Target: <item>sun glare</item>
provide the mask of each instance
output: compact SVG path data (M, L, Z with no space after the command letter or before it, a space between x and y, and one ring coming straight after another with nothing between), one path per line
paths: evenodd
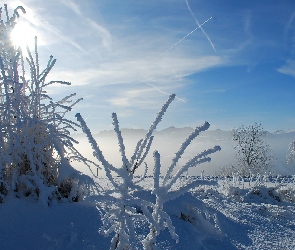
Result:
M28 24L23 22L19 22L12 31L11 34L11 38L14 45L18 47L20 46L24 51L26 50L26 46L29 46L30 49L32 49L34 45L34 37L38 35L37 34L35 30Z

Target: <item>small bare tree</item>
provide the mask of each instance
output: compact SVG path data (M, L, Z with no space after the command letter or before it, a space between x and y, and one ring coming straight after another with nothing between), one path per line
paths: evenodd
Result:
M293 143L290 143L288 150L287 159L287 163L290 164L294 161L295 157L295 141L291 142Z
M273 153L269 145L261 138L266 136L266 133L260 123L255 123L252 125L247 127L243 126L233 130L233 140L237 142L237 144L234 148L238 159L238 163L237 170L243 175L249 174L251 172L255 174L259 173L263 173L268 170L271 166L274 159Z

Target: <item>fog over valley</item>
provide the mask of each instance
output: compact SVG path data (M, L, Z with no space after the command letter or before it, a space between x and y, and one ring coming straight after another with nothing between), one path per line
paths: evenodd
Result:
M234 147L236 145L232 138L232 132L217 129L203 132L190 144L178 165L183 164L187 162L190 158L206 149L210 148L216 145L222 146L220 151L213 154L211 162L197 166L189 170L189 175L200 175L203 169L205 175L213 175L220 172L222 167L232 164L236 164L236 159ZM148 175L153 173L153 151L158 150L161 156L162 171L164 172L171 163L172 158L179 149L182 142L189 136L193 129L188 127L182 128L169 127L163 130L154 132L154 140L150 152L145 161L149 167ZM275 159L272 171L276 174L294 174L295 171L294 164L287 165L286 155L289 145L295 138L295 131L279 131L274 133L269 133L262 139L271 146ZM105 157L110 163L117 167L121 167L121 158L117 138L114 131L113 130L103 131L93 135ZM142 129L122 129L122 134L125 146L126 154L130 158L138 141L145 136L146 130ZM97 163L97 160L93 157L91 147L85 135L83 134L73 134L73 136L79 143L76 147L85 157ZM73 166L79 170L87 174L91 174L88 168L81 163L73 162ZM137 170L137 175L142 175L144 172L143 166ZM96 167L91 167L95 175L97 172ZM103 175L103 171L99 171L99 175Z

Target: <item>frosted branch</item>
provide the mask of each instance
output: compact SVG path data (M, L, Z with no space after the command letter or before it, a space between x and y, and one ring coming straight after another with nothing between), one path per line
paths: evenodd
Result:
M176 95L175 94L171 94L168 99L164 105L163 105L161 110L160 111L157 115L155 119L150 128L146 134L146 135L139 149L138 156L136 157L140 158L144 148L146 147L147 142L151 136L153 132L154 131L161 120L167 109L171 103L175 98Z
M159 192L160 182L159 183L160 175L160 170L161 166L160 159L160 155L157 150L156 152L155 150L154 155L154 175L153 173L154 179L154 189L157 194Z
M127 168L127 172L129 172L130 171L129 166L130 165L128 160L127 159L125 151L125 147L121 133L120 129L119 128L119 124L116 113L112 113L113 124L114 126L114 130L117 135L118 142L119 146L119 150L121 154L122 161L123 167Z
M168 169L164 179L164 182L165 184L171 175L177 163L183 154L186 149L190 144L200 133L200 132L205 131L210 127L210 124L208 122L204 122L204 124L196 128L190 135L181 145L180 149L179 150L175 155L175 156L172 161L172 163Z
M76 116L78 122L80 122L82 130L86 135L90 144L91 144L92 148L94 151L94 156L100 161L101 161L107 176L113 185L114 187L118 188L118 186L115 182L112 176L111 171L116 171L117 173L117 169L116 169L109 163L106 160L103 155L91 133L80 113L77 113Z
M201 153L197 155L190 160L183 166L179 169L175 176L173 176L172 180L171 178L168 185L166 186L168 189L169 190L172 186L180 177L180 176L190 168L196 166L194 165L200 164L211 161L211 158L207 156L221 150L220 146L215 146L215 147L204 151Z

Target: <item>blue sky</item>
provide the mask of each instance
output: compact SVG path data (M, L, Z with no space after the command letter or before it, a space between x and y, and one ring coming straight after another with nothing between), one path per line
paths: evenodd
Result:
M76 112L80 112L94 132L112 128L111 112L116 112L122 128L148 128L169 94L176 93L178 99L173 102L159 127L161 129L171 126L180 127L190 126L194 127L206 120L211 124L211 129L228 129L261 121L264 128L270 131L295 129L295 0L274 1L208 0L204 1L168 0L120 0L84 0L28 0L18 1L10 0L8 6L12 9L22 4L28 13L20 16L19 23L26 23L28 28L26 37L38 36L41 65L45 65L51 54L58 60L51 74L49 79L71 81L72 87L56 86L47 90L55 100L74 92L85 99L75 107L71 115L73 120Z

